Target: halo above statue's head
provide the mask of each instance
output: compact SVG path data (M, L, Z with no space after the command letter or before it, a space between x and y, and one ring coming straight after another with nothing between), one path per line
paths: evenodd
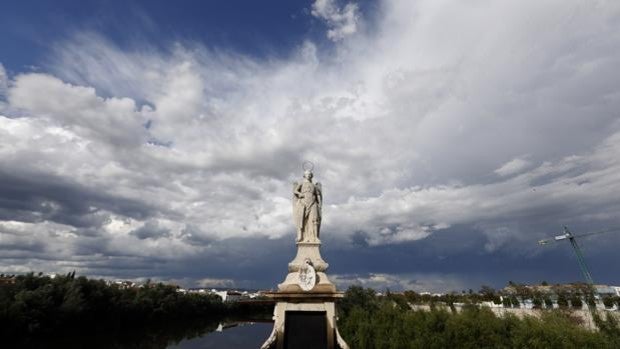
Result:
M308 161L304 161L302 164L302 168L304 171L308 171L312 172L314 167L314 164L312 162Z

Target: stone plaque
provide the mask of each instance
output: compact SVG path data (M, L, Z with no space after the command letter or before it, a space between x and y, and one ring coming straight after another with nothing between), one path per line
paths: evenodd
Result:
M284 344L284 349L327 349L327 323L326 312L318 311L287 311L285 315Z

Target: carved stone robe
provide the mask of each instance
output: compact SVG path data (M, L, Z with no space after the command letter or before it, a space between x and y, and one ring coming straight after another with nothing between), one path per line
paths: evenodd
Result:
M297 228L297 241L310 242L318 242L320 229L321 217L321 210L322 198L321 187L319 183L315 184L308 180L304 180L302 183L295 183L293 194L293 213L295 224Z

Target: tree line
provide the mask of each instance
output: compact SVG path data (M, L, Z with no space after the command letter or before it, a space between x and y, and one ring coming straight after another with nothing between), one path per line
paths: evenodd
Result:
M62 340L67 344L78 342L78 338L98 338L90 347L110 348L123 347L120 343L135 343L129 347L166 348L170 342L177 342L187 337L196 336L216 328L219 322L227 318L264 317L271 318L272 307L263 305L253 306L249 304L223 303L219 296L206 294L184 294L177 291L177 287L158 283L148 283L142 287L125 288L114 284L109 285L103 280L89 279L83 276L75 277L75 273L51 277L31 273L12 277L10 282L0 284L0 339L18 344L22 347L49 347L49 340Z
M478 293L472 290L438 295L422 294L409 290L402 293L403 298L413 304L426 304L441 303L451 306L456 303L467 304L467 303L476 304L483 302L492 302L498 305L502 305L507 308L519 307L526 301L530 301L534 309L552 308L554 303L561 308L574 308L581 309L584 304L592 307L601 302L605 308L620 307L620 297L613 295L597 295L593 286L585 283L579 283L548 285L545 281L540 285L524 285L510 281L505 289L499 291L487 286L482 286Z
M223 303L217 295L180 293L175 286L149 282L141 288L126 288L70 273L53 278L30 273L11 278L11 282L0 284L0 337L8 347L39 348L60 347L69 348L86 346L93 348L165 348L184 339L202 335L215 329L218 323L237 318L272 318L273 304ZM458 347L463 348L620 348L620 329L615 317L601 318L595 314L594 319L599 331L590 331L580 326L578 320L562 309L542 312L540 317L526 317L521 319L509 314L498 318L488 309L474 305L483 301L498 301L500 293L486 286L479 291L435 296L408 291L398 294L388 292L385 296L379 297L374 290L351 286L339 304L339 329L352 348L361 349L372 348L393 349ZM574 288L556 289L558 304L563 297L575 304L577 295L585 295L587 302L592 290ZM502 299L539 297L535 290L514 284L513 291L503 294ZM411 304L430 304L430 311L412 310ZM465 304L458 313L454 306L455 302Z
M543 311L539 317L526 316L521 319L509 313L499 318L488 308L475 306L471 302L458 312L445 307L431 307L430 311L412 310L408 298L402 294L388 294L383 297L378 297L374 290L353 286L346 291L345 296L339 305L339 330L351 348L362 349L380 348L385 349L438 348L620 348L620 327L614 315L602 318L595 314L594 319L599 330L591 331L580 326L579 320L571 316L570 312L561 310Z

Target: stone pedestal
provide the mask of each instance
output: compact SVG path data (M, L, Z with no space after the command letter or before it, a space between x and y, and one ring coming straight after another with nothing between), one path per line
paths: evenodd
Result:
M310 261L316 272L317 281L315 287L309 292L318 293L323 293L336 292L336 288L329 280L325 272L329 265L321 258L319 249L321 244L320 242L297 242L297 253L295 258L288 265L288 274L284 282L278 285L278 290L281 292L292 293L297 292L308 293L303 291L299 284L299 272L304 265L306 260Z
M278 285L278 291L265 294L276 302L274 313L274 327L270 336L260 349L302 349L304 345L312 349L350 349L338 333L335 301L343 297L343 293L338 292L325 273L328 265L320 256L320 242L297 242L297 256L288 264L288 274L284 282ZM310 290L304 291L300 285L299 275L307 260L316 272L316 282ZM295 341L300 336L304 337L304 344Z

